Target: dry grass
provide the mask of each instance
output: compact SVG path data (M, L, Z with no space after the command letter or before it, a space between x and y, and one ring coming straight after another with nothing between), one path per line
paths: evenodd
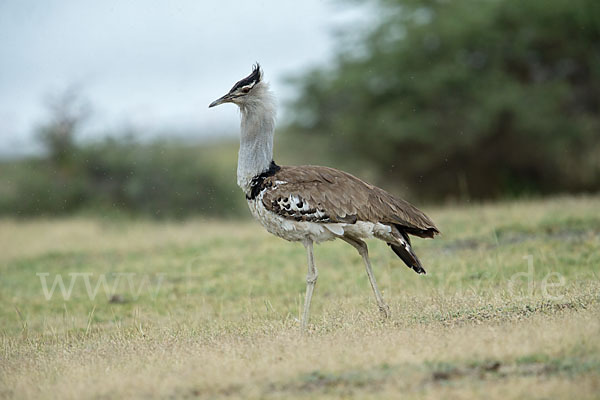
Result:
M598 398L600 387L600 286L598 279L600 232L598 198L588 197L429 210L444 232L442 240L415 242L429 273L423 278L406 269L385 246L373 242L371 250L375 271L394 314L390 320L380 321L359 257L344 243L328 243L315 250L320 274L315 294L310 333L301 336L296 319L302 300L305 259L302 246L283 242L264 234L257 225L193 221L182 223L121 222L80 219L0 222L0 242L5 246L0 257L0 319L0 397L13 398L385 398L577 398ZM47 272L49 281L59 274L93 272L92 286L100 274L107 274L110 285L116 282L115 273L130 273L137 288L148 277L147 285L137 295L125 282L117 282L108 298L102 293L90 300L82 280L75 283L72 295L67 301L57 292L47 301L43 294L38 272ZM530 289L513 274L530 272L533 285ZM563 285L544 287L543 283L557 283L562 276ZM527 255L533 260L533 269L528 271Z

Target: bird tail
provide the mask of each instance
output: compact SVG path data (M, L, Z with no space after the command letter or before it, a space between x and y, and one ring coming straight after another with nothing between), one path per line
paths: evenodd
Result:
M410 268L414 270L417 274L426 274L426 272L417 256L413 251L407 233L400 231L402 238L398 238L398 243L387 243L398 257Z

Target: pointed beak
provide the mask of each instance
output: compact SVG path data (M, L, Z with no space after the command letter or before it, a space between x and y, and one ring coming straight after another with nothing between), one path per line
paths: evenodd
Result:
M209 106L209 108L211 108L213 107L224 103L231 102L232 97L231 97L229 93L212 102Z

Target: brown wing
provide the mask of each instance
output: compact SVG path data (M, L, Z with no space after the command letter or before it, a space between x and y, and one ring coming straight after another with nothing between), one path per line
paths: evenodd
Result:
M318 166L284 166L274 174L265 179L264 185L266 189L262 198L263 203L266 208L287 218L317 222L340 222L353 223L357 221L378 222L397 225L412 234L425 237L431 237L439 232L432 221L423 213L411 204L357 178L352 175L336 169Z

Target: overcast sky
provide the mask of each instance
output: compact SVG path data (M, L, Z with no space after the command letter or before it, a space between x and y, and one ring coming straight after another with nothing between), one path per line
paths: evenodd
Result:
M326 64L335 50L332 31L361 18L361 11L342 6L339 1L306 0L301 2L271 0L259 1L214 1L180 0L170 1L124 0L0 0L0 155L21 154L34 150L32 135L34 129L45 117L44 99L75 84L94 107L87 134L132 127L151 136L164 129L209 134L237 130L239 116L233 104L208 110L207 105L230 89L233 83L249 73L254 62L259 61L279 98L289 97L291 88L285 85L285 77L298 74L310 66Z

